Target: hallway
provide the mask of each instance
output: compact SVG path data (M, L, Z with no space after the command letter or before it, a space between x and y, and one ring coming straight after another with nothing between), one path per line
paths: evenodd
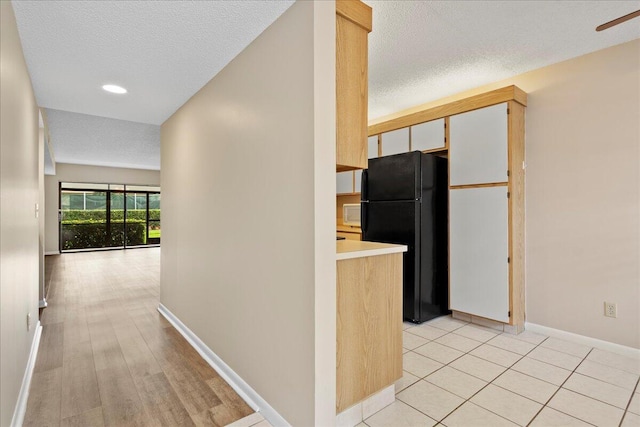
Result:
M252 410L197 353L171 325L158 313L160 272L160 247L127 250L73 253L47 257L52 268L48 302L41 319L43 329L25 417L25 426L194 425L225 425L251 414Z

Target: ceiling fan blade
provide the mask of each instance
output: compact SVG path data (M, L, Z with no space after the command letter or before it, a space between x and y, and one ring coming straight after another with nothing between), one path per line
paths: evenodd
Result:
M640 16L640 10L633 12L618 18L596 27L596 31L602 31L616 25L636 17Z

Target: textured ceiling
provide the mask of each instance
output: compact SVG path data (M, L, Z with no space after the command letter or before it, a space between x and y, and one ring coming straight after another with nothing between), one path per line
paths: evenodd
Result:
M414 106L517 75L538 68L638 38L640 37L640 17L599 33L594 30L596 26L640 8L640 1L420 1L364 0L374 9L373 31L370 35L369 66L369 118L373 119Z
M56 162L64 163L160 170L160 126L156 125L127 121L51 109L46 109L49 130L53 140L55 134L55 139L61 143L55 145L54 149Z
M49 109L50 134L56 161L62 162L159 169L159 131L158 126L207 82L291 5L292 1L74 1L31 1L13 0L22 44L39 105ZM369 71L369 118L374 119L407 108L640 37L640 18L599 33L593 31L597 25L640 8L640 1L458 1L364 0L374 9L374 31L370 34ZM100 88L107 82L127 87L129 93L123 96L106 93Z
M291 5L292 1L55 1L17 1L13 3L26 60L38 103L42 107L159 125L174 112L228 63ZM128 95L120 96L104 92L100 86L109 82L129 89Z

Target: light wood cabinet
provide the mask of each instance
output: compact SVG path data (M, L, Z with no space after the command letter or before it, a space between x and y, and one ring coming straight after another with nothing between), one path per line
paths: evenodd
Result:
M450 186L506 182L508 165L507 130L507 102L496 105L487 107L452 116L450 120L450 145L449 149L450 171Z
M508 86L493 91L428 108L369 126L369 135L383 135L411 127L411 149L432 150L424 141L431 130L426 130L426 124L444 119L445 148L435 148L449 157L450 187L450 266L450 309L457 311L510 324L512 333L524 330L525 311L524 266L524 129L527 94L515 86ZM382 149L385 154L383 137Z
M402 128L394 131L383 133L381 137L382 156L386 156L396 154L405 153L409 151L410 145L409 128Z
M378 155L378 142L379 138L378 135L376 135L368 137L368 159L380 157Z
M505 323L515 326L515 333L524 330L524 105L514 100L505 102L450 117L450 140L449 144L450 180L450 309Z
M336 128L336 165L337 171L342 171L367 168L368 80L368 34L372 28L372 15L371 8L362 2L355 0L336 0Z
M375 255L337 261L337 389L336 402L337 412L341 412L393 383L402 377L402 253Z
M445 136L445 118L439 119L419 124L411 127L411 151L418 150L423 151L439 149L443 149L446 147Z
M362 170L357 170L353 171L339 172L336 175L336 195L353 194L361 192L361 184Z
M336 174L336 194L349 194L353 193L353 186L354 188L353 179L354 179L352 171L340 172Z
M353 172L354 174L354 193L360 193L361 191L362 174L363 170L357 170Z

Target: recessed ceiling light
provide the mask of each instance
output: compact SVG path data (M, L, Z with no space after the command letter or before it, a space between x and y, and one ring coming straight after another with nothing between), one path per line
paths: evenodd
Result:
M102 86L103 90L113 93L118 94L123 94L127 93L127 89L117 85L107 84Z

